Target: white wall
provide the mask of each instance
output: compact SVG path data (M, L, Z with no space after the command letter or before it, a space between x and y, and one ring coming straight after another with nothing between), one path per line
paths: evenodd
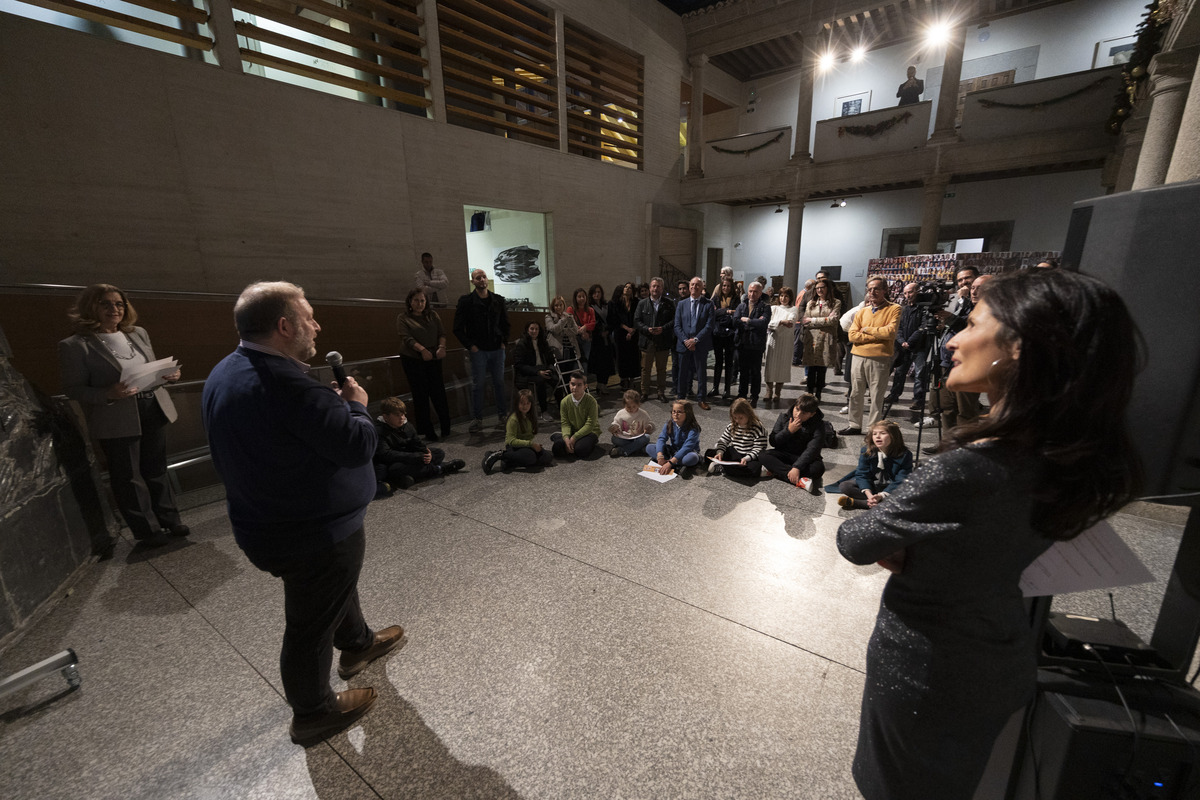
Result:
M952 184L948 191L954 193L956 197L944 199L942 225L1011 219L1015 221L1011 246L1014 251L1037 250L1062 250L1072 206L1076 201L1104 195L1100 170L1085 170L1058 174L957 184Z
M1090 69L1097 41L1133 34L1145 12L1145 0L1076 0L1066 3L997 20L984 29L969 27L964 50L964 61L1041 44L1036 74L1037 79ZM911 42L869 52L861 63L841 62L828 72L818 74L814 82L812 123L838 115L836 98L865 91L871 91L870 110L896 106L896 88L904 81L907 65L917 65L917 78L925 79L928 69L943 66L944 47L925 49L919 42ZM799 71L744 84L746 90L756 88L759 99L754 114L746 114L744 107L739 109L737 133L746 133L795 124L800 75ZM724 118L717 127L726 132L732 123ZM936 100L929 89L921 99L925 100ZM981 43L980 35L986 31L987 39Z
M763 274L769 279L783 274L788 212L785 203L783 213L775 213L775 206L733 208L732 216L735 241L742 241L742 247L734 251L729 263L734 269L735 279L751 281Z

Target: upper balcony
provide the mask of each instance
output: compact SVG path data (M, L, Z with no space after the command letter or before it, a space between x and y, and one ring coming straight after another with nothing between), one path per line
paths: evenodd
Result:
M779 128L706 143L704 179L684 180L680 195L683 203L783 200L788 193L816 195L885 190L920 185L924 177L934 173L965 179L1076 169L1083 165L1100 166L1116 144L1106 130L1112 96L1121 88L1120 67L1108 67L967 93L963 101L961 120L954 139L929 140L934 110L932 102L881 109L858 115L817 121L815 128L812 163L790 161L790 129Z

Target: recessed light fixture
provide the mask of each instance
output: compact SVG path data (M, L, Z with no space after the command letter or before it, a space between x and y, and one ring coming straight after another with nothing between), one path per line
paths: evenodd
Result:
M782 209L781 205L777 205L777 208L776 208L774 213L782 213Z

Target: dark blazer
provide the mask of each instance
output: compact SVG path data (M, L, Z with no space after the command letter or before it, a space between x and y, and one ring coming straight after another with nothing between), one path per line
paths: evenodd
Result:
M469 350L473 346L485 351L493 351L504 347L508 340L510 332L510 325L504 298L490 291L486 298L480 298L474 290L460 297L456 309L453 327L453 332L465 349Z
M76 334L58 343L62 391L81 405L91 434L98 439L140 436L141 432L137 401L135 396L114 401L107 398L108 388L120 380L122 364L95 335ZM157 360L145 329L136 326L128 335L130 341L148 362ZM169 423L177 420L177 411L165 387L157 387L154 396Z
M639 348L646 351L652 343L657 349L669 349L674 341L674 327L675 303L664 295L660 300L656 313L653 302L650 298L641 299L635 313L635 326L639 332ZM656 335L649 334L649 329L654 327L663 327L662 333Z
M762 298L750 308L748 296L738 306L734 313L734 326L735 330L734 343L737 348L748 350L766 350L767 330L771 317L770 307L766 300ZM742 317L748 317L750 322L742 322Z
M676 351L681 352L687 351L685 340L696 338L696 351L707 351L712 349L712 333L715 322L715 312L712 301L702 295L697 301L697 312L693 320L691 297L679 300L676 305L675 318Z

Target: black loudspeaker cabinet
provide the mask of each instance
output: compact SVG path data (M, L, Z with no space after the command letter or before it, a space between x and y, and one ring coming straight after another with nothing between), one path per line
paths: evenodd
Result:
M1133 714L1138 726L1138 737L1134 738L1127 713L1119 702L1047 692L1040 694L1029 731L1030 746L1027 750L1014 800L1196 800L1200 795L1200 719L1182 708L1145 710L1134 700ZM1036 753L1036 771L1030 753ZM1038 791L1033 790L1036 775Z
M1200 491L1200 305L1193 298L1198 287L1196 263L1200 263L1200 182L1189 182L1121 193L1075 203L1062 256L1063 266L1102 279L1121 294L1139 326L1147 346L1147 366L1138 379L1128 417L1146 469L1146 495L1177 494ZM1195 499L1171 502L1195 505Z
M1173 496L1163 502L1193 506L1150 644L1183 677L1192 661L1200 636L1200 514L1196 509L1200 481L1200 315L1192 298L1196 285L1196 264L1200 262L1200 180L1121 193L1079 202L1074 206L1063 252L1063 267L1101 278L1121 294L1141 331L1146 347L1146 367L1137 379L1127 420L1145 466L1145 496Z

